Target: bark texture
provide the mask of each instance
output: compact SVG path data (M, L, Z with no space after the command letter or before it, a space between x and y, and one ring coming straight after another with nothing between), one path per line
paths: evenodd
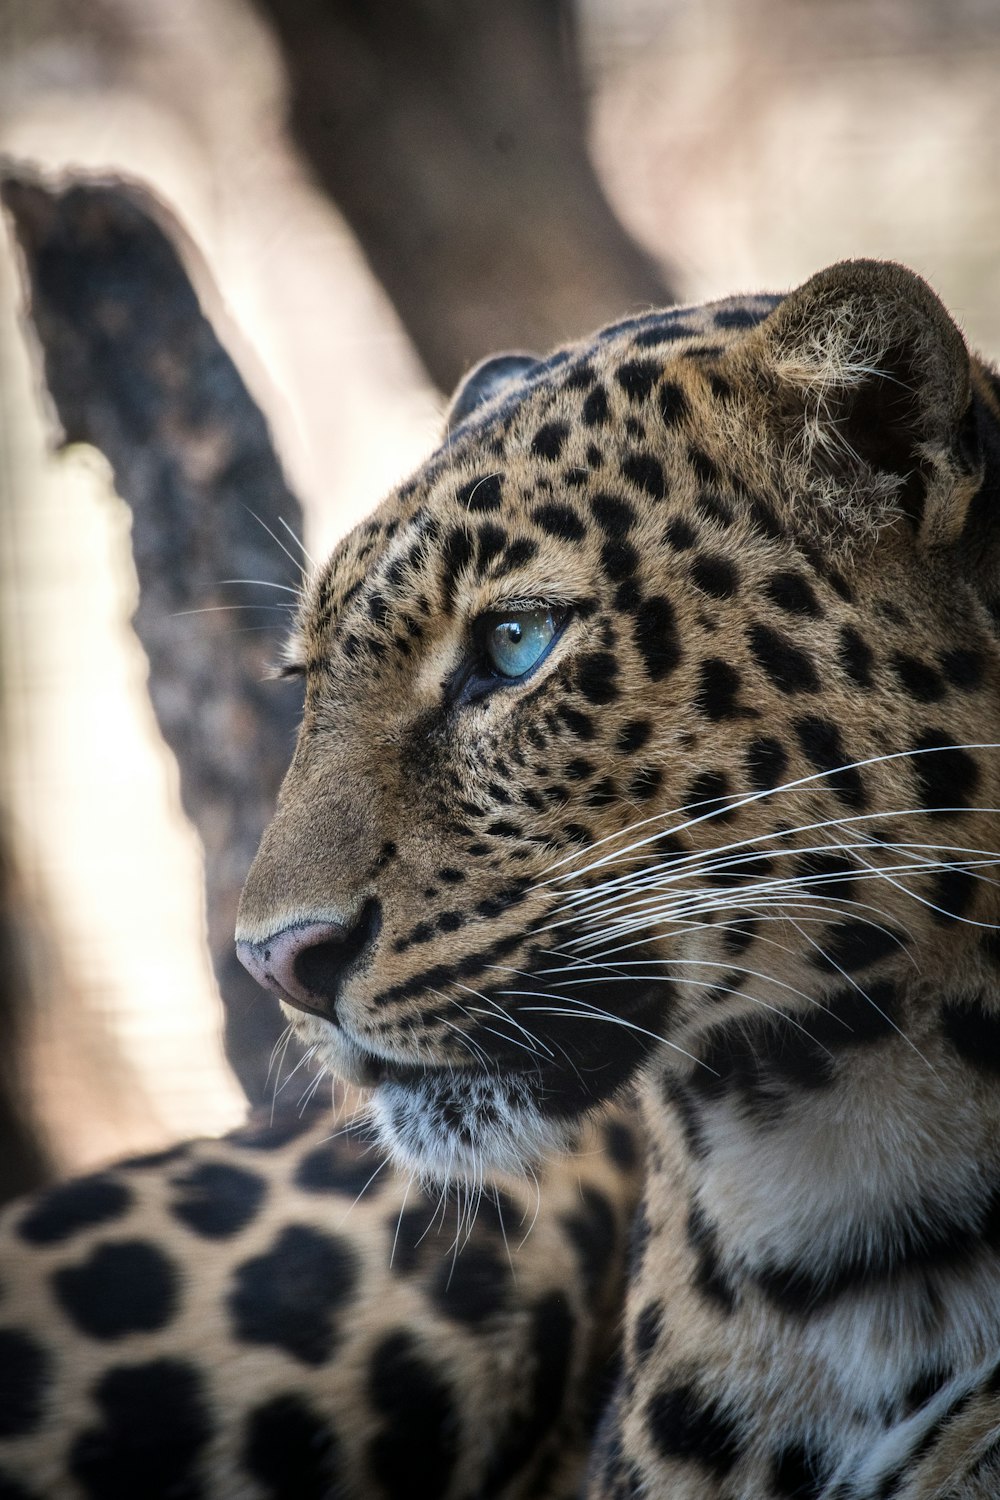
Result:
M257 0L280 45L289 81L291 132L319 182L352 226L377 278L386 288L433 381L446 393L478 358L506 349L541 350L586 333L631 310L674 301L666 275L626 233L605 196L588 156L582 83L571 0L281 0Z
M252 1104L263 1102L270 1051L284 1028L279 1012L234 959L233 928L241 884L269 816L293 745L298 708L296 685L267 680L288 618L273 606L290 603L300 573L290 532L302 535L301 507L286 484L264 419L203 310L176 247L181 234L160 205L139 189L116 182L77 184L57 193L29 179L10 176L0 191L13 221L24 263L31 318L42 349L45 377L67 444L83 441L102 451L112 467L116 489L132 510L132 545L140 589L134 625L149 662L149 692L163 736L178 760L183 804L204 844L209 945L226 1013L225 1039L228 1057ZM234 579L258 580L255 586L223 582Z

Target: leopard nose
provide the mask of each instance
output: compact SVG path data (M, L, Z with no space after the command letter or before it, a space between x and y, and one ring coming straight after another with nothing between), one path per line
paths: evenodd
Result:
M237 941L237 957L260 984L299 1009L335 1022L339 993L348 972L362 966L374 947L381 925L379 902L369 899L350 926L333 921L296 923L274 933L261 942Z

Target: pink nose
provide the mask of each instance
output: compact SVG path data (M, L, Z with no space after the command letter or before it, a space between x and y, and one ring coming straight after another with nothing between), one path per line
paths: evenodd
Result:
M298 923L280 930L258 944L240 940L236 946L237 956L258 983L301 1010L335 1021L338 995L347 972L361 965L374 946L381 926L381 913L378 901L368 900L351 927L335 922Z

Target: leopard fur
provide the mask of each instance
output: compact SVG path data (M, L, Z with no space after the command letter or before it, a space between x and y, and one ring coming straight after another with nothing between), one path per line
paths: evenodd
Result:
M894 264L846 261L785 296L752 296L626 320L590 341L537 361L526 355L479 367L453 402L447 441L310 582L287 669L305 678L304 720L277 812L249 876L239 917L241 957L276 992L304 1042L347 1082L371 1091L371 1122L404 1178L469 1183L538 1166L578 1144L579 1132L637 1091L645 1132L645 1184L628 1268L621 1367L591 1439L587 1493L595 1500L987 1500L1000 1492L1000 954L997 861L1000 620L1000 385L920 278ZM345 1429L371 1441L371 1367L328 1368ZM491 1493L464 1454L439 1492L450 1496ZM580 1447L557 1421L531 1453L544 1466ZM73 1442L94 1426L93 1400L108 1359L102 1349L82 1385L91 1426L74 1413ZM347 1306L363 1324L387 1303L390 1279ZM544 1249L524 1280L527 1297L560 1271ZM206 1317L201 1362L233 1357L228 1325L218 1349ZM439 1327L418 1278L415 1338ZM558 1187L542 1187L557 1243L566 1234ZM475 1380L460 1392L462 1431L477 1420ZM500 1409L524 1399L516 1378L489 1393ZM386 1237L351 1241L369 1267ZM443 1351L458 1392L462 1356ZM567 1396L578 1433L587 1402Z
M392 1168L359 1127L340 1127L325 1107L262 1120L221 1140L200 1140L122 1163L9 1207L0 1220L0 1495L6 1500L362 1500L419 1495L520 1497L576 1495L594 1413L617 1342L628 1224L640 1182L638 1140L626 1114L606 1118L581 1144L582 1154L529 1181L489 1182L467 1198L443 1199Z

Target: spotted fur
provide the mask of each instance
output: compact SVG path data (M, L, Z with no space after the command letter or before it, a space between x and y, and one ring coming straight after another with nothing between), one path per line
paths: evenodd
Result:
M638 1145L626 1116L608 1118L582 1144L583 1155L529 1181L495 1181L466 1198L443 1199L395 1170L357 1127L337 1134L329 1112L315 1107L214 1140L198 1141L120 1164L9 1208L0 1221L0 1495L9 1500L362 1500L409 1496L570 1497L576 1493L589 1429L616 1343L628 1218L638 1187Z
M542 361L519 356L475 370L453 404L447 441L338 551L309 586L287 667L305 678L305 708L295 758L242 898L242 958L282 999L302 1038L334 1073L371 1091L371 1119L390 1155L421 1179L473 1182L547 1161L615 1100L637 1090L646 1131L646 1185L632 1241L621 1370L592 1437L589 1495L704 1500L989 1500L1000 1477L1000 1012L997 966L1000 387L922 280L895 265L850 261L783 297L755 296L636 317ZM521 676L503 676L489 652L491 621L546 619L550 645ZM449 1493L478 1492L464 1473Z

